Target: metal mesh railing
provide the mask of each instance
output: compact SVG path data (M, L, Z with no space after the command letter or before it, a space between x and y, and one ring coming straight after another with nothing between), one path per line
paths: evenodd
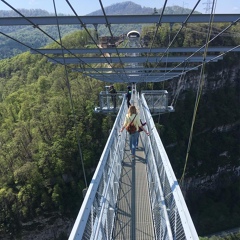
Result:
M146 135L142 135L146 158L148 171L149 191L152 207L152 212L154 223L156 239L176 239L180 240L191 239L198 239L198 237L187 207L174 173L171 166L167 155L163 146L146 102L146 101L143 95L140 101L140 109L142 109L142 118L147 122L148 130L150 133L150 138Z
M154 224L155 238L158 240L165 239L163 240L174 239L181 240L190 239L194 240L198 239L197 234L172 168L155 126L153 119L144 97L140 100L135 96L132 102L138 104L142 120L147 122L146 126L150 134L150 138L145 134L141 134L142 141L145 151L150 200L151 202L152 216ZM122 162L124 155L126 136L126 131L118 134L125 117L127 109L125 98L120 108L113 127L106 145L94 175L90 184L79 213L69 238L69 240L95 240L99 239L108 240L112 239L112 236L117 209L116 210L120 178L122 167Z
M146 91L142 91L143 94L146 102L148 106L148 107L152 113L157 112L167 112L168 110L168 92L165 90L158 90L153 91L149 90L148 91L144 90Z
M117 117L100 160L85 197L79 213L69 238L71 240L75 239L82 240L111 239L116 211L116 204L119 186L119 180L122 167L121 165L123 157L126 137L126 132L123 132L120 136L119 131L127 111L125 99L121 106Z
M126 92L120 91L114 94L112 94L108 92L102 91L99 95L99 101L100 105L98 109L99 111L103 112L107 112L115 110L119 110L120 106L121 106L122 102L125 97Z

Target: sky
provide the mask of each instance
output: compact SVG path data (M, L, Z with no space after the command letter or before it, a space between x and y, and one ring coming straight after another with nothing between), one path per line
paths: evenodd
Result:
M54 13L54 6L53 4L54 0L0 0L0 10L12 10L3 2L6 2L12 6L17 9L42 9L47 11L50 13ZM97 10L101 10L101 6L98 0L68 0L79 16L85 15ZM240 14L240 0L215 0L216 4L216 13L229 13ZM111 6L110 5L127 1L131 1L144 7L149 7L158 9L163 7L165 0L152 0L148 1L144 0L101 0L103 7ZM167 6L171 6L176 5L183 7L192 9L198 1L196 0L167 0ZM69 15L74 15L71 9L65 0L55 0L55 4L57 11L57 13L61 13ZM213 0L201 0L196 9L198 11L204 13L211 13L207 11L208 7Z

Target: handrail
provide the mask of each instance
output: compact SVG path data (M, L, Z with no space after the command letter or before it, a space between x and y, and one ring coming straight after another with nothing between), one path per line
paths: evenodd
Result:
M123 101L116 119L102 154L100 160L86 194L80 210L70 235L69 240L95 239L95 236L100 235L104 236L106 233L101 232L103 228L100 228L100 224L102 225L107 223L105 222L110 220L108 218L106 221L106 215L103 222L104 210L114 210L116 204L119 184L119 180L121 172L121 162L123 158L123 151L126 137L126 133L119 135L120 123L123 122L127 109L125 100L123 97ZM113 226L115 211L112 211L111 218L112 223L107 224ZM110 233L107 235L111 235L111 231Z
M147 160L149 179L155 178L151 175L156 175L160 178L161 186L157 184L154 185L155 188L162 188L164 197L164 204L166 204L167 211L170 222L171 231L173 235L173 239L183 240L187 239L192 240L199 239L194 225L193 223L186 204L174 173L167 155L160 138L149 110L143 93L141 97L141 108L150 133L150 137L145 136L147 135L142 135L146 158ZM156 215L153 210L153 215L155 227L155 233L157 236L160 234L160 230L162 226L161 216ZM162 200L160 195L158 196L159 206ZM152 165L154 165L154 172L150 171ZM153 205L154 200L154 196L150 196ZM155 205L151 207L154 209ZM151 151L151 148L155 150ZM148 184L151 185L151 182Z
M145 134L141 134L142 141L145 151L149 192L155 235L155 239L160 239L197 240L198 236L174 173L160 138L143 94L142 94L140 100L133 90L133 98L131 103L139 105L140 114L142 120L147 122L146 127L150 133L150 137ZM98 165L95 172L70 235L68 240L94 240L101 239L105 240L112 239L112 235L114 230L114 224L117 212L117 204L119 185L121 175L126 137L126 131L119 133L127 111L126 99L123 97L123 101Z

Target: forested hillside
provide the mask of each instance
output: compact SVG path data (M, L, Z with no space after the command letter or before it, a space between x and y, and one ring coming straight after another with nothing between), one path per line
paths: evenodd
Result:
M78 133L85 166L87 170L88 182L91 177L107 139L109 130L113 123L111 117L93 114L93 110L97 103L98 93L104 88L104 83L91 79L86 78L76 73L69 73L70 89L68 87L67 81L63 67L52 65L43 57L24 53L11 59L0 61L0 141L1 145L0 154L0 186L1 232L15 234L22 227L24 222L32 219L37 216L56 211L64 216L75 218L81 205L82 191L85 186L82 173L81 158L78 149L78 141L76 137L76 130ZM73 36L69 36L66 41L74 47L81 47L73 42L79 42L83 35L79 32ZM69 92L70 90L74 106L73 112L70 103Z
M233 53L225 55L224 60L217 63L207 64L206 68L204 73L206 77L204 83L201 97L198 108L196 119L194 123L194 131L182 189L185 193L185 198L198 233L201 236L227 229L235 227L239 227L240 219L240 207L238 203L240 199L240 96L240 70L239 53ZM171 101L175 96L176 92L181 89L175 108L175 113L166 114L155 118L156 124L177 178L179 182L182 176L189 142L189 137L193 116L193 111L196 99L196 93L199 88L198 74L193 72L188 74L182 79L175 80L164 83L154 83L152 87L156 89L163 88L167 89L172 96ZM205 24L189 24L185 30L179 36L175 46L198 46L204 43L204 35L207 33ZM239 30L239 26L235 26L229 32L213 41L210 46L234 46L239 45L240 39L237 33ZM161 32L158 36L158 44L166 45L169 36L174 36L177 30L176 25L171 31L166 27L162 26ZM216 24L213 28L213 34L224 28L225 24ZM151 37L151 28L143 29L143 36L147 31Z
M104 89L104 83L84 76L69 69L67 76L63 66L50 64L46 58L26 52L0 62L0 239L31 239L48 231L58 239L66 239L81 205L82 191L85 187L81 161L83 159L88 181L90 181L103 149L114 121L114 117L94 113L93 108L98 105L98 93ZM240 70L239 53L231 53L224 56L224 60L208 65L205 71L206 77L195 123L192 145L188 161L183 188L190 213L200 236L238 226L240 221L240 180L239 176L240 156L239 148L240 124L239 94L240 90L239 78ZM183 170L198 84L198 73L192 72L180 83L181 91L176 103L174 113L158 116L154 118L156 124L177 178L180 179ZM180 35L174 46L196 46L205 42L206 24L189 24ZM85 31L77 31L64 38L62 43L73 48L82 48L87 44L91 47ZM240 30L237 24L225 35L213 42L214 46L239 45L240 41L238 34ZM168 89L172 101L179 86L177 80L164 83L139 84L138 89ZM156 46L167 44L170 38L177 32L178 26L174 26L171 31L168 26L162 26L157 36ZM143 29L142 33L151 39L153 32L149 26ZM223 24L214 25L213 33L224 28ZM123 90L127 86L116 83L117 90ZM57 220L63 221L59 226ZM52 239L46 237L40 239Z

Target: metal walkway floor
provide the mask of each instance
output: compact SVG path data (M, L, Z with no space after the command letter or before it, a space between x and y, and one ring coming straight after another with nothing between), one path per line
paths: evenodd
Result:
M146 161L144 152L142 146L141 135L139 138L139 148L136 152L136 156L135 160L131 160L131 154L129 148L129 141L127 136L125 149L125 153L123 161L122 172L120 183L118 202L118 207L114 231L113 235L113 239L118 240L150 240L155 239L154 234L152 216L151 211L146 168Z

